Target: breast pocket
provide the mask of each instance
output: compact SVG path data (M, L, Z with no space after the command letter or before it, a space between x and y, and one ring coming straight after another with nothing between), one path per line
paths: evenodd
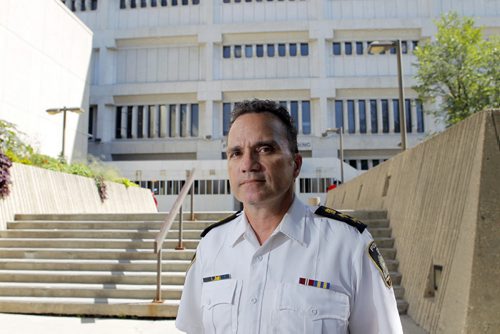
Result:
M330 334L347 333L349 313L350 313L349 300L348 296L342 293L327 289L299 285L287 284L283 284L280 288L278 294L273 333L297 333Z
M204 283L202 289L202 295L201 297L203 317L203 322L205 330L205 333L237 333L237 311L239 296L241 289L241 287L237 280L227 279L228 280L223 280Z

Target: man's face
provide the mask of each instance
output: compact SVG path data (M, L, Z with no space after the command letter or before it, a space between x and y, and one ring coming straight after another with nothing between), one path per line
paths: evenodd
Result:
M228 146L227 150L229 178L232 192L237 199L246 205L261 206L280 204L293 198L294 180L299 175L302 160L300 155L291 153L286 136L286 129L277 117L269 113L249 113L238 117L232 126L228 135Z

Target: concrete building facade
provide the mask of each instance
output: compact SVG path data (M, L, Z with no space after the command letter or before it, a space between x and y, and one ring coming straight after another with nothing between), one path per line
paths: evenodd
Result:
M92 51L92 31L58 0L29 1L5 0L1 2L0 23L0 119L13 123L21 131L26 134L26 141L43 154L58 156L62 151L63 115L50 115L45 111L51 108L76 107L88 109L90 83L88 73ZM67 160L77 159L85 160L87 155L87 116L68 112L66 123L65 154Z
M152 189L159 197L161 208L171 202L178 182L185 178L185 170L210 164L218 165L225 157L225 139L228 131L229 115L234 103L244 99L261 98L277 100L289 109L299 130L299 148L305 159L305 168L296 186L300 197L323 196L327 187L340 179L338 135L323 135L328 128L344 127L344 157L347 180L400 152L397 64L393 50L377 55L368 53L368 46L372 41L401 39L402 43L406 118L409 146L414 146L431 133L443 128L424 112L430 106L422 105L413 89L416 58L413 53L419 43L433 38L435 31L434 20L449 10L475 17L477 24L486 27L486 34L498 34L499 1L366 0L362 1L326 0L65 0L65 4L94 32L91 74L89 125L89 152L104 159L120 169L124 175ZM228 179L223 168L202 169L208 173L204 190L217 195ZM218 195L220 209L233 209L235 204Z

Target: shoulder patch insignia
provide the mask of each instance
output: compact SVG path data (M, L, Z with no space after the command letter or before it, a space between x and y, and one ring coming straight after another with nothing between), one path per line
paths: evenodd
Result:
M344 222L351 226L355 227L360 233L363 233L367 226L357 219L346 214L342 213L338 211L324 206L320 206L315 212L315 214L325 217Z
M367 250L370 258L380 273L385 284L388 288L392 287L392 280L384 260L376 245L374 241L372 241L369 245Z
M202 238L207 234L213 229L220 226L225 224L233 220L240 215L241 211L237 211L237 212L230 216L225 218L222 220L209 226L202 232L200 236Z

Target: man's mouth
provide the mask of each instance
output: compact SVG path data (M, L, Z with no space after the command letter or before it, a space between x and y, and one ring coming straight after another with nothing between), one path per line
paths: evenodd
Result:
M257 183L263 183L266 181L263 179L252 179L248 180L245 180L241 182L240 181L240 185L250 184Z

